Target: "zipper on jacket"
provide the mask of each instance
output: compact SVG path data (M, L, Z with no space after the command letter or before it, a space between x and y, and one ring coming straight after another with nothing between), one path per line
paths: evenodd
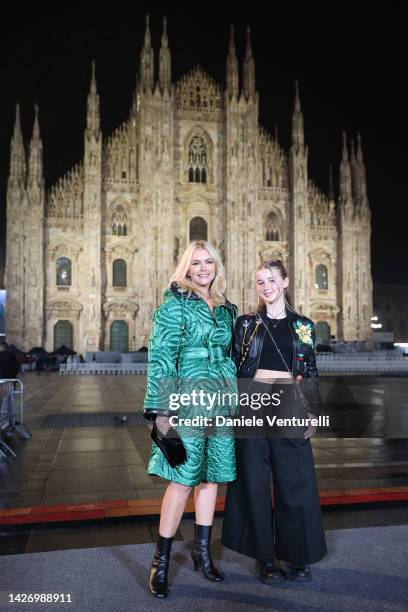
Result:
M210 314L216 327L220 327L219 326L215 316L214 317L214 313L216 306L213 307L213 311L211 311L211 309L207 303L203 298L199 297L199 298L206 306L210 312Z

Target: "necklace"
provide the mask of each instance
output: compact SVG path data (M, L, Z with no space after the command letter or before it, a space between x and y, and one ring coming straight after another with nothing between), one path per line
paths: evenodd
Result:
M268 313L268 311L266 311L266 314L268 318L274 319L274 320L279 318L279 314L280 316L281 314L285 313L285 309L284 309L278 313L277 314L276 316L271 316L272 313Z
M277 327L282 319L276 319L276 324L272 322L275 321L275 319L270 319L272 318L268 317L269 320L268 319L268 328L269 326L269 322L270 320L271 321L272 327L274 330Z

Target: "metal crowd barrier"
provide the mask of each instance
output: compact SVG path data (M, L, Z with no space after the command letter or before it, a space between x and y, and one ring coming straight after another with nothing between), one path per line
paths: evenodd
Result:
M25 439L31 438L31 434L27 427L23 422L24 412L24 385L20 379L0 379L0 457L7 457L7 452L17 459L17 455L7 442L16 437L17 435ZM19 413L19 421L16 417L16 413Z
M391 373L408 373L408 360L400 356L383 356L376 354L339 354L337 355L321 353L317 355L317 366L320 372L336 372L340 373L344 372Z
M93 363L77 364L60 364L59 375L130 375L145 374L147 369L147 363L122 363L116 364L91 362Z

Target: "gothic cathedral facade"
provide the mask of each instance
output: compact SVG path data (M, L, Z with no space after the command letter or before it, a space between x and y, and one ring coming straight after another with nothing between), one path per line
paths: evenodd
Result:
M191 239L206 238L219 249L226 267L228 299L238 305L240 314L254 309L256 303L255 270L261 260L280 258L289 270L294 308L315 321L320 342L333 337L344 340L370 340L372 307L372 283L370 257L370 216L361 141L350 152L344 135L338 199L320 192L308 175L308 150L304 140L303 117L297 88L292 121L292 143L288 152L259 125L258 97L249 29L241 80L232 30L227 62L225 91L198 66L173 85L171 75L171 60L165 22L159 55L159 73L156 79L148 20L137 83L129 119L106 139L100 131L100 107L94 63L88 100L83 160L46 193L43 176L42 147L37 108L31 141L26 155L17 106L7 191L6 302L6 334L8 342L26 350L39 345L51 351L64 343L79 352L103 350L133 351L147 344L153 310L157 307L179 256Z

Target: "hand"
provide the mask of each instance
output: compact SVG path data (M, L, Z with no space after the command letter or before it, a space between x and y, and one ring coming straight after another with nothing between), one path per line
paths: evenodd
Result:
M157 416L156 419L156 425L159 431L164 435L166 435L170 428L171 427L168 416Z
M316 433L317 429L317 427L311 424L310 424L308 428L304 433L305 440L311 438ZM308 413L308 415L309 419L313 419L317 418L316 416L311 413Z

